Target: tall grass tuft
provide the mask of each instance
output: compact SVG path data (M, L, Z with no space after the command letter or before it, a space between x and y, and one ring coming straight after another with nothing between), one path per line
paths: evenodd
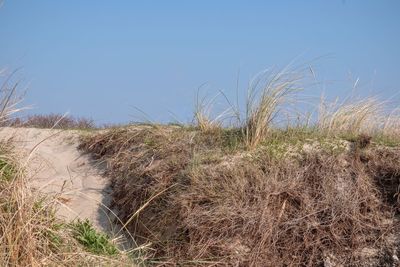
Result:
M388 138L396 139L400 139L400 107L392 110L388 115L381 119L384 121L384 122L382 130L382 135Z
M303 89L299 86L299 82L303 77L298 73L285 69L279 72L265 71L255 77L249 86L246 102L246 113L244 131L246 146L250 149L255 148L260 142L266 138L271 128L273 120L277 117L279 113L285 104L294 101L293 95Z
M201 132L211 132L222 128L223 121L226 117L230 115L231 111L231 108L226 109L214 117L212 117L212 113L214 105L216 100L220 94L215 95L212 99L208 99L205 97L200 97L199 89L196 96L196 104L195 102L194 118L195 124Z
M5 78L0 84L0 125L4 124L11 119L12 115L18 112L23 109L18 106L22 101L22 97L17 94L18 82L14 83L10 83L15 73L14 71L13 73Z
M317 128L323 133L330 135L346 134L346 135L369 134L374 134L381 130L383 124L382 119L384 102L380 101L375 97L370 97L359 99L349 99L343 103L339 103L338 99L330 103L326 101L324 97L321 97L317 124Z

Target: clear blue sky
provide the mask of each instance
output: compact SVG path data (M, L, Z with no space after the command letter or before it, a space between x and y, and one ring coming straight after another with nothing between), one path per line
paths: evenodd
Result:
M319 80L325 82L328 95L345 95L351 84L350 80L360 78L360 86L370 91L389 97L400 91L400 1L375 0L285 1L132 1L98 1L5 0L0 10L0 66L10 68L23 67L19 74L29 86L26 103L35 105L34 113L64 112L69 110L72 114L92 117L99 122L121 122L130 120L137 112L131 107L139 107L155 120L171 120L170 110L183 122L190 119L197 87L207 81L210 95L221 89L228 95L234 95L237 75L239 68L242 91L250 77L262 69L272 66L284 66L296 57L300 63L320 58L312 63Z

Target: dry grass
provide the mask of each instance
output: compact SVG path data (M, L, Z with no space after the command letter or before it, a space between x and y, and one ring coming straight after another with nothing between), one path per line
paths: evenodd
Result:
M81 148L108 164L108 174L112 180L114 206L127 227L140 243L151 243L154 250L152 263L163 265L195 265L210 266L215 265L238 266L319 266L329 262L346 266L390 266L394 264L398 238L395 234L396 221L394 215L399 207L397 199L400 173L400 150L369 146L366 138L354 143L355 149L337 154L317 150L305 151L293 157L275 158L266 153L263 144L249 152L240 149L230 150L226 148L227 140L216 135L177 127L149 127L120 128L83 139ZM245 147L245 140L239 140L243 145L237 147ZM365 251L373 251L368 256Z
M12 83L12 79L15 72L5 78L0 84L0 125L7 123L11 119L12 115L18 112L24 108L20 108L19 105L22 101L22 97L17 94L18 83Z
M212 101L198 100L195 115L198 128L147 125L110 129L83 138L80 148L107 163L107 172L112 182L112 204L123 224L141 245L151 244L151 263L156 265L247 266L393 266L399 263L400 240L398 223L400 176L400 152L398 148L390 148L375 145L376 136L398 138L398 116L395 112L385 118L381 101L371 98L328 104L323 100L315 128L287 129L286 131L274 128L274 123L285 106L292 103L301 77L294 73L284 71L276 73L263 73L250 84L245 119L239 128L224 128L220 118L210 119ZM8 180L1 185L1 204L5 209L0 216L1 254L0 265L68 265L72 264L91 265L95 259L101 264L108 260L115 264L115 259L94 256L79 249L74 240L54 229L57 224L52 213L52 202L38 202L38 196L29 190L23 175L13 176L14 169L0 163L1 174ZM298 139L303 141L311 138L313 142L334 142L339 134L352 136L353 141L347 150L330 151L313 147L277 157L272 147L280 143ZM37 116L31 123L39 127L54 127L54 120L60 122L60 118L56 116ZM54 246L54 234L66 242Z
M39 198L35 197L29 189L22 173L18 171L8 176L2 175L0 185L0 201L2 209L0 213L0 266L37 266L52 262L55 263L55 260L61 263L67 259L57 258L63 254L57 255L56 248L50 238L53 236L58 238L58 234L53 227L56 224L52 208L48 206ZM2 149L2 156L7 155L11 155L9 151L5 152L4 146ZM4 165L9 166L10 162L5 162ZM3 161L10 160L2 158ZM19 168L12 167L14 170Z
M208 101L206 97L200 97L199 92L200 88L197 93L194 114L195 125L199 128L199 130L206 132L214 131L220 129L222 125L222 121L221 120L224 115L224 113L222 113L218 116L212 119L211 116L213 106L217 96L216 96L209 100Z
M383 118L384 124L383 123L382 134L384 136L393 139L398 139L400 136L400 108L396 108Z
M350 99L342 103L338 103L338 99L332 103L327 103L322 97L321 99L318 122L317 121L317 126L320 131L329 135L336 134L348 134L355 135L363 133L372 135L382 130L383 122L385 119L383 115L383 110L384 102L380 101L374 97L368 97L363 99Z
M256 149L262 142L268 139L271 131L277 128L293 128L291 125L293 118L297 119L295 128L302 128L316 132L320 135L331 136L350 136L355 137L361 134L366 134L372 136L379 136L383 140L400 140L400 113L398 108L391 111L386 109L390 101L383 101L376 97L358 97L353 94L342 102L337 98L334 102L329 102L322 96L319 102L317 118L315 118L305 105L314 106L312 100L304 103L300 100L298 92L302 91L302 81L306 76L304 72L291 70L286 68L279 72L268 70L258 75L250 82L244 112L240 111L239 105L233 106L231 101L223 94L229 105L229 109L212 119L211 116L216 97L208 101L204 98L200 99L198 94L194 118L195 124L200 131L207 132L216 132L226 129L240 128L248 150ZM224 123L225 118L232 118L228 123ZM286 115L288 121L282 124Z
M199 91L197 95L194 116L195 124L200 131L209 132L221 130L225 125L234 129L238 125L242 128L245 144L249 150L256 148L268 135L273 126L273 121L280 116L283 108L288 104L292 104L296 102L293 95L301 90L299 83L303 76L298 72L287 69L279 71L266 70L257 75L249 84L245 106L244 119L242 117L239 106L234 107L224 93L221 93L230 106L223 112L211 119L213 107L218 95L209 100L199 97ZM231 119L231 124L224 125L224 119ZM232 118L234 119L233 125Z
M92 129L96 128L95 122L91 119L80 117L75 117L68 115L55 114L51 114L43 115L38 114L36 115L30 115L25 118L17 118L10 120L6 123L2 124L6 126L19 127L47 128L62 129Z
M299 86L299 82L303 77L297 73L286 70L283 70L279 72L274 72L266 71L255 77L255 78L250 84L246 104L245 133L245 138L247 146L252 149L256 147L259 143L267 137L269 131L272 127L272 122L278 115L284 105L293 100L292 96L301 89Z

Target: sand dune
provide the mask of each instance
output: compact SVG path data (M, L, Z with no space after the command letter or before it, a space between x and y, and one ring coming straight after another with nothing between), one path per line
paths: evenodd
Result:
M22 156L21 162L24 163L30 180L32 182L33 188L39 190L45 194L51 196L55 195L59 204L58 215L62 218L68 220L72 220L77 218L84 219L88 218L96 228L106 231L110 229L110 223L107 215L108 213L104 205L108 205L109 198L108 183L107 179L102 176L102 171L100 166L92 161L89 156L83 154L77 149L79 136L77 131L73 131L27 128L15 128L5 127L0 129L0 139L12 139L16 149Z

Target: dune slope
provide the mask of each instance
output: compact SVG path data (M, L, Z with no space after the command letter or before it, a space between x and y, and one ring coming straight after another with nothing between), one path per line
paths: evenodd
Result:
M108 183L106 178L101 175L102 171L99 165L90 160L90 158L77 150L78 140L79 136L77 131L71 131L44 129L26 128L17 128L5 127L0 129L0 139L5 140L11 140L17 151L21 152L22 157L21 161L25 164L26 170L34 188L48 195L56 195L59 204L59 208L57 212L60 217L69 221L76 218L85 219L89 219L96 228L107 231L111 229L106 206L108 204L109 194L107 189Z

